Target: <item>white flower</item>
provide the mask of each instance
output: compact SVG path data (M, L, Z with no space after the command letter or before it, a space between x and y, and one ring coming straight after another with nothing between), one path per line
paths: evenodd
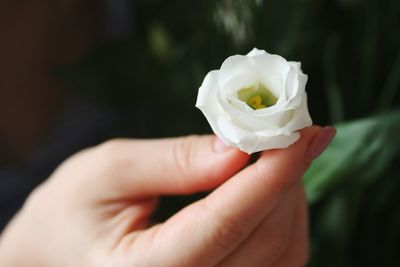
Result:
M265 51L255 48L246 55L235 55L226 59L219 70L210 71L205 78L199 90L196 105L204 114L216 135L228 145L236 147L248 153L258 152L263 150L287 147L299 139L300 135L297 131L312 124L307 105L307 96L305 90L307 76L301 70L300 62L289 62L279 55L270 54Z

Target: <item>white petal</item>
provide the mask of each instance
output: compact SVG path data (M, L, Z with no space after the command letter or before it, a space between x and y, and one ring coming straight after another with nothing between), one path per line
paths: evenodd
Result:
M303 96L301 105L296 109L293 109L293 116L291 120L284 126L278 129L266 129L262 131L258 131L257 134L264 136L283 135L289 135L294 132L306 127L312 125L312 121L307 108L307 96L305 92L301 95Z
M236 76L241 75L257 75L257 71L256 67L250 59L249 57L240 55L236 55L228 58L224 61L220 69L219 78L218 77L219 85L220 87L224 87L226 83ZM241 88L236 88L239 89Z
M204 79L203 83L199 89L198 95L196 103L196 107L200 109L203 113L210 125L212 129L217 135L223 139L223 134L219 128L217 122L219 117L224 114L224 112L221 107L218 101L217 95L218 87L218 71L214 70L209 72Z
M294 114L292 120L288 122L285 126L288 132L289 131L296 131L298 130L312 125L312 120L309 114L307 104L307 94L303 91L301 105L296 109L294 109Z
M218 125L221 130L224 134L221 138L228 146L233 144L243 151L249 154L257 152L264 150L271 149L285 148L292 144L299 139L299 133L293 133L290 135L285 135L268 137L259 135L245 130L239 127L233 123L225 117L220 117L218 120Z
M285 93L288 100L289 100L293 99L298 92L299 90L299 86L298 73L295 68L291 67L286 78L285 83Z
M234 76L229 79L221 86L220 93L224 95L224 97L233 98L237 99L237 92L239 89L246 88L250 87L256 84L257 84L259 79L257 75L251 72L245 72Z
M275 96L279 98L284 91L284 84L285 80L290 68L290 66L286 60L278 55L274 55L265 53L263 54L251 57L252 60L257 67L256 68L261 81Z
M246 107L241 108L230 103L221 101L221 104L224 111L231 120L233 122L239 126L249 131L259 131L265 129L278 129L288 123L292 117L292 110L284 110L273 114L269 114L262 116L253 116L252 114L263 110L253 110L247 106L248 105L242 102L237 104L241 104ZM251 109L251 111L247 111L244 109Z
M291 61L288 63L298 72L302 72L301 67L301 62Z
M254 138L254 134L239 127L230 121L230 119L225 116L220 116L217 122L218 126L221 130L222 134L222 139L226 139L228 142L228 144L233 144L238 147L240 143L252 142L251 141L251 139Z
M250 57L263 54L268 53L264 50L260 50L256 48L254 48L246 55Z
M250 154L253 153L266 150L273 149L277 149L286 148L288 147L295 142L300 139L300 133L296 132L289 135L280 135L269 137L265 137L261 136L258 138L258 142L253 148L245 150L242 150Z

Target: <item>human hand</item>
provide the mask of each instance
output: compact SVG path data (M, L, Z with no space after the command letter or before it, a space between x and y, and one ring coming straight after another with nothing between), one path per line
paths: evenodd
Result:
M241 170L249 160L249 156L235 149L225 147L213 136L150 140L114 140L79 153L63 163L49 179L32 193L22 209L5 230L0 240L0 266L74 266L161 266L165 267L180 266L234 266L303 266L308 259L308 241L306 204L300 179L309 164L327 145L335 131L330 128L311 127L303 130L301 139L289 148L263 152L257 162ZM166 195L188 194L216 189L206 197L188 206L163 223L152 226L149 217L154 212L159 196Z

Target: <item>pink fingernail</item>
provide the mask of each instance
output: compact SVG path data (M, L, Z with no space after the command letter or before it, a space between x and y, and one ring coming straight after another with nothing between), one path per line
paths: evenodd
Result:
M328 126L321 129L319 133L315 136L310 145L308 152L308 157L311 161L312 160L316 158L326 149L333 139L336 134L336 129L332 127Z
M215 137L214 144L214 151L217 153L222 153L230 149L230 147L225 144L217 137Z

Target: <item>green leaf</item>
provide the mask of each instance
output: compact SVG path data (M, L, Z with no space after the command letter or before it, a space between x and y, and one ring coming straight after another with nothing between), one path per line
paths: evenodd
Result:
M310 203L316 202L328 192L346 179L352 179L361 185L365 185L375 180L385 169L391 162L394 156L398 154L400 143L398 136L400 128L400 110L378 116L336 125L337 135L329 147L319 158L315 160L310 168L304 176L304 181L307 194Z

